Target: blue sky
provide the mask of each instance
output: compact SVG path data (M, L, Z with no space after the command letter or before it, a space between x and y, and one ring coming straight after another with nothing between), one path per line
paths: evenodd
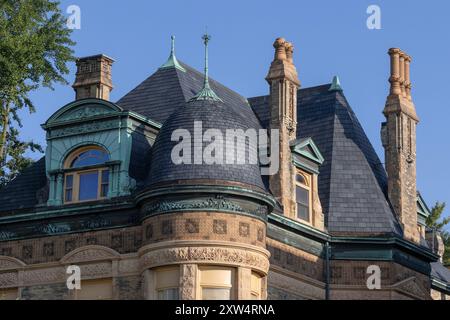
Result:
M449 91L450 65L450 42L448 42L450 2L445 0L426 1L379 1L352 0L342 1L323 0L297 1L238 0L216 1L142 1L71 0L60 2L63 12L70 5L78 5L81 10L81 29L73 31L73 38L77 43L75 50L77 56L104 53L114 58L113 73L114 89L110 100L117 100L151 74L166 61L170 47L170 35L176 35L176 57L201 71L203 58L203 49L200 37L207 26L212 38L210 45L210 73L212 77L247 97L268 94L268 86L264 79L273 55L272 43L276 37L282 36L295 44L295 62L303 88L330 82L334 74L339 75L345 94L382 160L384 156L380 140L380 124L384 119L382 113L388 88L389 61L387 51L389 47L399 47L412 56L411 75L413 86L413 97L420 120L417 132L418 187L430 207L436 201L445 201L450 204L450 188L447 183L450 179L450 145L447 130L450 118ZM54 91L43 89L30 95L38 110L36 114L23 113L24 125L21 137L45 144L45 133L39 126L57 109L74 99L74 92L70 86L56 86ZM368 6L373 4L381 8L381 30L369 30L366 26ZM71 63L71 72L67 79L73 84L75 67Z

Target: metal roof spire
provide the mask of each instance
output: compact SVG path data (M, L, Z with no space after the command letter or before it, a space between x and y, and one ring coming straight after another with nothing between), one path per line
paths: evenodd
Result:
M343 91L341 84L340 85L340 80L338 76L334 76L332 82L332 83L328 91Z
M192 98L188 101L202 101L200 100L218 101L223 102L215 93L211 88L209 84L208 69L208 42L210 41L211 37L211 36L207 34L207 31L202 37L204 43L205 49L205 58L204 75L204 79L203 88Z
M171 50L170 55L168 59L160 68L160 69L165 68L175 67L177 69L181 71L186 72L186 71L179 63L175 55L175 37L173 34L171 37Z

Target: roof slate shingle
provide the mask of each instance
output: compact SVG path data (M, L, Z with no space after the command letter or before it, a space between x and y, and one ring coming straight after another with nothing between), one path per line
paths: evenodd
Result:
M14 211L18 210L31 208L38 204L38 196L37 194L39 190L45 187L47 180L45 169L45 159L43 156L41 159L34 163L20 174L3 189L0 192L0 215L5 212L13 213Z
M431 276L437 279L445 282L449 284L450 284L450 270L445 267L441 262L435 262L431 263Z
M325 159L324 163L320 166L319 183L319 195L326 219L326 225L329 232L336 235L361 234L401 234L402 231L390 207L385 193L387 177L384 168L354 113L341 92L328 92L330 84L298 90L297 127L297 138L304 138L311 137ZM267 127L269 123L269 96L255 97L248 99L263 126Z
M204 80L203 74L180 61L178 62L185 68L186 72L173 68L165 68L159 69L153 74L119 100L118 99L117 104L126 110L131 110L158 122L162 123L178 108L180 108L197 93L202 89ZM259 122L248 103L247 99L211 78L209 78L210 85L214 92L223 100L224 104L228 106L245 118L252 122L253 126L260 127Z

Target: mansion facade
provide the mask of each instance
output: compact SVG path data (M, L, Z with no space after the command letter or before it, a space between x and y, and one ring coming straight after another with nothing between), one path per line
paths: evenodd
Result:
M274 57L267 74L268 95L247 98L208 77L207 64L203 73L176 59L173 47L168 61L136 87L116 102L110 101L113 59L103 55L80 58L76 61L75 100L61 107L41 126L46 133L47 146L45 155L0 191L0 299L371 299L450 299L450 271L442 265L443 244L439 234L426 228L425 221L430 212L416 187L416 126L419 121L411 94L410 57L398 48L390 49L390 89L383 112L387 120L380 127L386 161L381 162L347 100L337 77L331 83L302 89L293 58L293 44L279 37L274 43ZM211 130L277 130L276 144L280 149L271 156L280 164L275 174L263 175L263 163L173 162L173 152L180 141L173 134L178 128L192 132L197 122L202 124L201 133ZM68 289L69 266L79 266L81 289ZM379 272L380 287L372 288L367 284L374 266ZM245 156L250 142L236 143ZM186 153L197 151L195 144ZM204 147L210 143L195 141Z

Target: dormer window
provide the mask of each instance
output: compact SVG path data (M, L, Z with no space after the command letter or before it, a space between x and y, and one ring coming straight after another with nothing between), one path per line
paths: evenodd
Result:
M310 222L310 210L311 204L310 206L311 201L310 178L302 173L298 172L296 176L296 192L297 214L297 218L304 221Z
M64 167L65 171L64 184L64 203L70 203L103 199L108 196L109 182L109 168L105 165L109 160L109 154L103 149L96 146L91 146L78 149L67 157Z

